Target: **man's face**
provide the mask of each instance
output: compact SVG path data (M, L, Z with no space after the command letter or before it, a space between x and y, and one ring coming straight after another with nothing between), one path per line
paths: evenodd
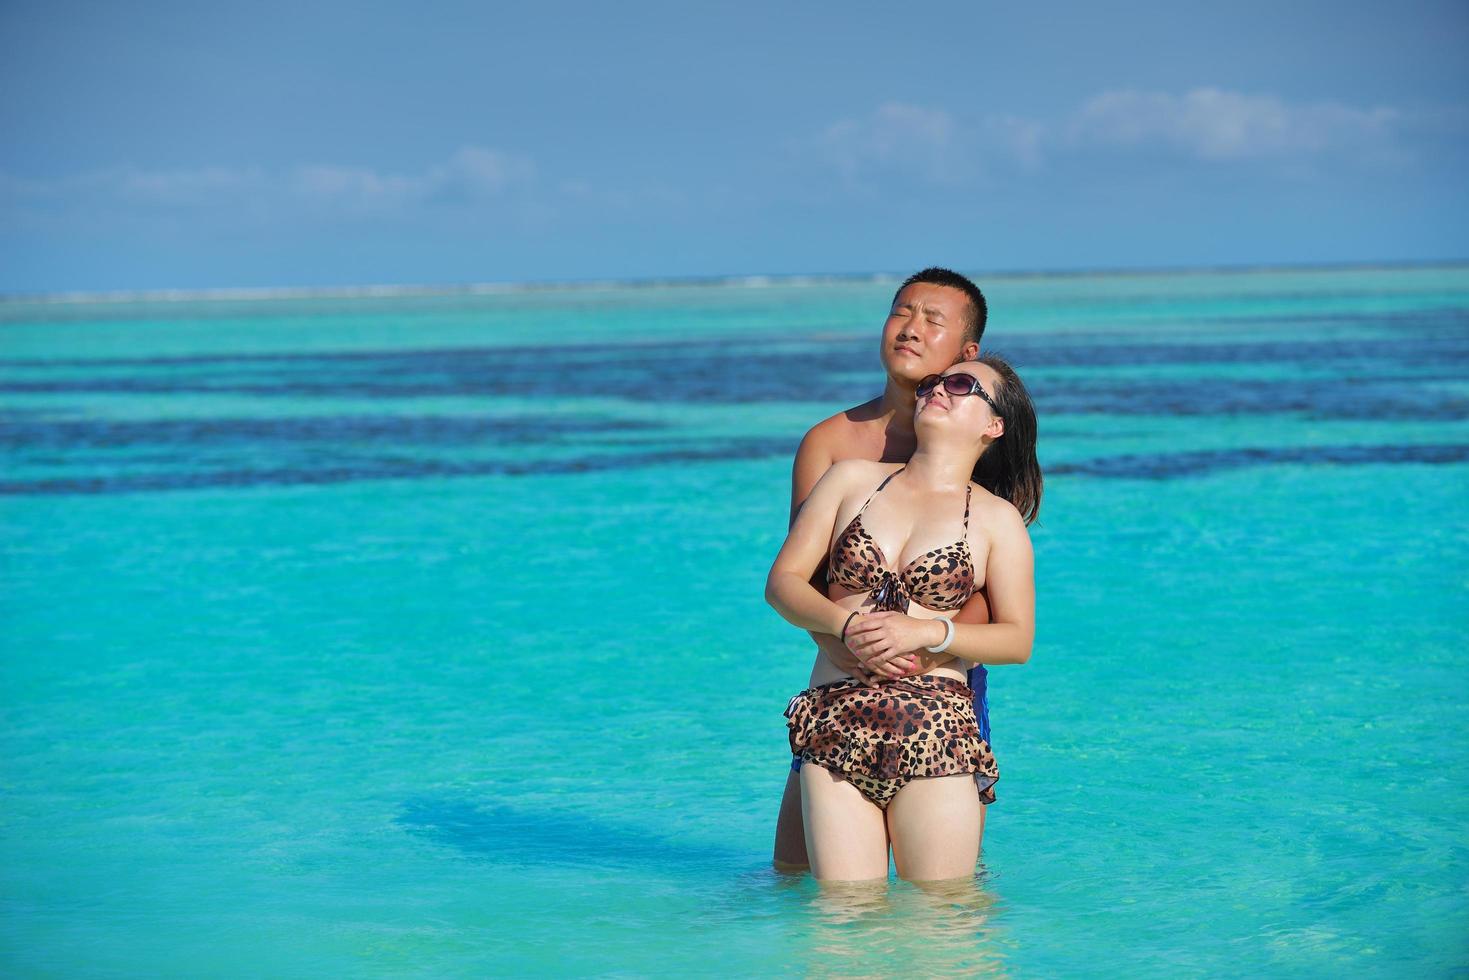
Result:
M880 355L889 377L914 383L930 374L941 373L958 361L977 356L978 346L964 341L970 306L968 297L956 288L928 283L916 283L906 287L897 295L883 330Z

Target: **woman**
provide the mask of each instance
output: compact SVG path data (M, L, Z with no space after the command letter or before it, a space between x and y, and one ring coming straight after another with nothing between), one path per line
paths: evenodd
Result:
M837 636L865 665L880 667L929 651L957 658L916 674L869 687L821 653L815 661L808 690L793 699L787 712L792 750L803 760L800 777L808 854L813 874L820 880L859 880L886 877L889 845L900 876L912 880L939 880L972 874L978 854L980 805L991 801L998 768L976 724L964 670L972 664L1023 663L1029 658L1034 628L1033 559L1026 526L1038 513L1041 492L1034 411L1022 382L1003 360L988 357L961 363L920 383L915 414L916 451L906 465L849 460L832 465L801 509L767 580L766 598L786 620L803 629ZM948 616L982 585L989 590L991 623L955 625ZM830 555L826 594L811 585L811 573Z
M790 524L827 468L837 461L854 458L896 463L907 462L917 445L913 427L916 404L915 386L925 377L977 356L987 321L987 303L981 289L969 279L945 268L931 267L910 275L894 294L881 333L879 355L886 379L880 396L837 413L812 427L802 440L792 465ZM779 809L773 851L774 866L783 870L808 869L799 774L800 758L791 760ZM872 676L835 635L808 633L832 662L859 677L891 677L914 671L917 662L929 668L948 656L925 654L924 659L889 662L890 670ZM974 709L983 738L990 740L986 668L977 665L969 671L968 682L975 693ZM955 623L988 623L987 596L981 589L954 616ZM813 576L816 588L825 589L825 565ZM982 843L987 807L981 806L979 832Z

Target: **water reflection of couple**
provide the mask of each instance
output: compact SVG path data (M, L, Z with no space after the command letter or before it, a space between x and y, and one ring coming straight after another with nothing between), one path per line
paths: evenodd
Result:
M927 268L899 288L882 334L881 355L889 379L882 397L828 419L806 434L794 463L791 530L769 574L766 598L786 620L811 632L819 648L808 689L792 699L787 712L794 758L777 829L775 861L786 866L807 865L820 880L858 880L887 877L889 847L899 876L920 882L972 875L998 770L990 748L982 664L1024 663L1030 655L1034 621L1033 555L1026 527L1039 511L1042 483L1035 455L1036 423L1028 393L1008 363L978 353L986 312L984 297L969 280L947 270Z

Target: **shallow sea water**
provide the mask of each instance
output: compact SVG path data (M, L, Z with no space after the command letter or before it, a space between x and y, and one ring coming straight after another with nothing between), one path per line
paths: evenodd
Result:
M769 869L770 836L788 759L781 711L810 669L808 644L761 602L762 580L782 536L790 454L806 426L878 389L876 338L893 284L880 280L346 298L0 304L0 532L4 554L0 846L0 967L11 976L597 975L1440 976L1469 971L1469 643L1469 267L989 279L989 350L1009 355L1036 394L1048 480L1037 546L1038 640L1029 665L991 670L990 693L1000 784L973 882L828 890Z

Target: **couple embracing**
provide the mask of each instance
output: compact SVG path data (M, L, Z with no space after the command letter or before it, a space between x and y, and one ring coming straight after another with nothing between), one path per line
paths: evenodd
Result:
M792 699L786 711L793 759L776 831L775 860L781 866L809 866L817 880L840 881L886 878L890 851L899 876L919 882L972 875L999 770L990 748L984 665L1024 663L1029 658L1034 630L1033 558L1027 526L1038 514L1043 483L1036 457L1036 420L1028 392L1008 363L979 353L987 312L985 298L972 281L947 269L929 268L907 278L896 294L882 334L880 356L888 377L883 395L811 428L798 449L793 470L791 528L767 578L766 599L788 622L810 632L818 648L808 688Z

